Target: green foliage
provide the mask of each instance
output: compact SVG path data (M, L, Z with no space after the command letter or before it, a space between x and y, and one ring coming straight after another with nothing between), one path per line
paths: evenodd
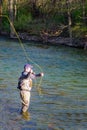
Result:
M2 26L3 30L3 31L8 32L10 31L10 28L8 20L5 19L7 18L3 18Z
M26 30L27 26L28 23L32 21L32 17L30 13L26 15L26 13L24 14L25 13L21 13L19 18L19 15L18 18L14 23L14 24L18 31L19 30Z
M82 9L77 9L72 12L72 17L73 23L76 23L81 22L82 14Z
M52 30L50 31L57 30L58 32L58 26L61 25L67 26L67 28L63 28L65 29L63 30L65 34L68 34L68 26L68 7L66 3L66 0L59 1L55 0L52 1L48 0L29 0L22 0L18 3L17 8L17 16L15 20L14 19L14 24L16 28L16 30L22 31L26 31L27 32L30 34L36 34L36 35L40 34L41 31L46 30ZM81 2L84 2L80 0L78 1L71 1L69 5L69 9L71 17L72 22L72 26L73 36L78 37L79 37L86 34L87 30L86 28L87 24L86 21L84 25L83 16L83 9L82 7L83 3ZM5 20L3 20L3 29L9 31L9 23ZM3 13L8 13L8 8L5 6L8 6L8 4L4 3L3 8L4 9ZM86 2L84 0L85 9L85 13L87 17L87 0Z
M19 8L18 11L17 17L15 21L14 20L14 24L17 30L25 30L26 32L27 24L32 21L32 16L27 7L23 7L25 8Z
M53 19L54 23L61 24L65 22L65 19L63 15L62 14L60 15L56 14L57 15L53 16Z
M73 33L73 37L80 38L85 36L86 34L87 36L87 30L86 26L82 25L84 24L78 23L72 28Z

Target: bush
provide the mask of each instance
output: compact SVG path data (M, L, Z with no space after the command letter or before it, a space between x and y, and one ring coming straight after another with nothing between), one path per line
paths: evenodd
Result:
M5 18L3 18L2 25L3 32L4 31L9 32L10 30L10 25L9 21Z
M82 25L84 24L78 23L72 28L73 34L73 36L77 38L79 38L83 37L87 34L87 30L86 26Z
M15 21L14 24L18 31L19 30L26 30L27 26L28 23L32 21L32 17L30 13L27 15L22 13L20 16L19 18L18 16L18 20Z

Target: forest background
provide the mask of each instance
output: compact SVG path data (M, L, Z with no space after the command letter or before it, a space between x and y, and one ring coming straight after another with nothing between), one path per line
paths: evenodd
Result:
M85 47L83 48L87 48L87 0L0 0L0 16L7 15L10 19L18 33L25 33L30 36L30 35L39 36L46 42L46 40L47 42L49 37L56 37L69 38L69 45L72 45L73 43L73 42L77 44L80 40L85 41L83 46ZM5 33L10 34L10 37L12 37L15 35L13 30L11 26L8 21L5 17L0 17L0 33Z

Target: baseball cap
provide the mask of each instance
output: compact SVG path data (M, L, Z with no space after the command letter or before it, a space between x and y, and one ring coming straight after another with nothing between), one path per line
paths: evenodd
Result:
M25 69L30 68L31 68L32 70L33 66L29 64L25 64L24 67Z

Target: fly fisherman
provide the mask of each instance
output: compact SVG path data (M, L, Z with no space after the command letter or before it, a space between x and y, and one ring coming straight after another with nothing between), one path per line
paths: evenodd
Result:
M44 75L43 73L35 74L32 69L33 68L30 64L26 64L25 66L24 64L24 70L21 75L18 82L18 89L20 89L20 96L22 104L21 113L22 114L24 114L28 112L28 110L30 102L30 94L32 86L32 79L35 79L36 77L40 77Z

